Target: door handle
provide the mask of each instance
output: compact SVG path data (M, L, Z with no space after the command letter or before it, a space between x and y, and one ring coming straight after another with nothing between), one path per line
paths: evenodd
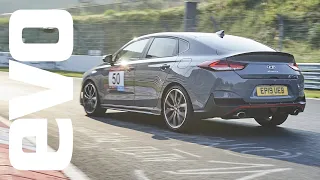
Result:
M161 70L165 70L169 68L171 66L167 64L165 64L161 66L160 67Z

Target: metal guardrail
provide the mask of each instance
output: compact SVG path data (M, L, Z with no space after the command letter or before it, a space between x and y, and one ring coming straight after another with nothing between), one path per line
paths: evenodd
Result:
M298 65L301 70L303 75L304 75L305 81L305 89L309 89L320 90L320 63L299 63Z

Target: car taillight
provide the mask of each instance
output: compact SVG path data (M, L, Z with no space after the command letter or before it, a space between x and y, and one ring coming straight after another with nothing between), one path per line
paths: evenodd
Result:
M290 63L289 65L292 69L296 71L300 71L299 67L298 67L297 63Z
M237 62L234 62L230 61L230 62L223 60L219 60L215 61L207 61L197 66L203 68L207 69L211 69L215 71L228 71L237 70L241 70L245 68L245 64Z

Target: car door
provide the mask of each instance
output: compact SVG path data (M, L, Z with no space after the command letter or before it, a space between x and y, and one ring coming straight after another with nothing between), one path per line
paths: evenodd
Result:
M105 90L103 102L104 105L132 106L134 105L134 92L135 94L134 86L135 72L134 65L135 61L140 59L142 56L146 46L150 39L143 39L141 40L135 41L129 44L119 51L115 55L113 59L114 64L106 68L104 74L105 74L104 83L104 88Z
M152 40L143 58L135 66L136 71L135 72L135 105L141 107L147 107L151 108L156 107L161 89L164 82L169 72L171 67L176 63L177 58L177 54L178 40L172 37L157 37Z

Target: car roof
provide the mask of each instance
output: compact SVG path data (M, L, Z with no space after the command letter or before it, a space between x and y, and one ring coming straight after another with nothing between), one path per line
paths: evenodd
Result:
M195 38L201 36L211 35L219 37L214 33L210 33L194 32L161 32L159 33L155 33L146 35L139 37L139 39L142 38L153 37L166 36L170 36L184 38Z
M162 32L160 33L155 33L142 36L138 37L136 40L150 37L159 37L164 36L175 37L185 39L196 39L202 37L209 37L213 40L212 38L214 38L218 41L224 40L216 33L212 33L194 32ZM224 35L224 37L228 37L228 39L237 39L237 40L241 39L245 40L250 40L250 39L243 37L231 35Z
M222 38L218 33L214 33L192 32L162 32L160 33L155 33L142 36L135 39L134 41L152 37L175 37L187 40L188 41L192 41L194 40L199 42L205 45L215 49L219 49L221 51L235 51L238 50L242 52L243 51L247 51L242 48L236 48L236 50L234 50L234 47L242 47L238 45L241 44L248 44L252 46L262 47L262 49L266 49L276 51L273 49L252 39L247 38L238 36L230 35L224 35Z

